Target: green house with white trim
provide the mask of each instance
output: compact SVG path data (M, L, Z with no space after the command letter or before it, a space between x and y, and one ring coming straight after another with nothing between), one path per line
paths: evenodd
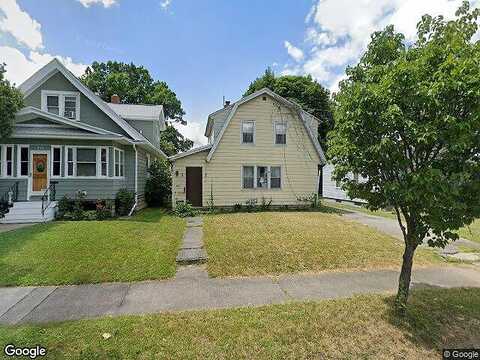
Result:
M26 80L19 88L23 94L25 107L16 114L12 135L7 139L2 139L0 145L0 200L11 204L9 210L0 221L4 223L35 222L53 219L56 201L65 195L74 198L78 191L84 192L86 200L114 199L118 190L125 188L135 193L135 209L145 207L144 188L150 162L159 158L167 158L160 148L160 132L165 129L165 119L162 105L137 105L123 104L117 95L112 96L111 102L105 102L85 86L58 60L54 59Z

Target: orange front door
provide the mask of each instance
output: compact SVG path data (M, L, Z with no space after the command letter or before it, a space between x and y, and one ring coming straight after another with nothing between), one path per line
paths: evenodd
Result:
M47 154L33 154L32 169L32 192L40 192L47 188L48 179L47 177L48 171L48 167Z

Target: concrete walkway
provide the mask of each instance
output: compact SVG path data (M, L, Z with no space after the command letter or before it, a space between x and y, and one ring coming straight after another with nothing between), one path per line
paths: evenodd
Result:
M356 212L352 210L346 210L349 211L342 216L346 218L374 228L381 232L388 234L402 241L403 244L403 236L397 220L390 219L383 217L369 215L361 212ZM440 254L454 254L458 252L457 247L459 244L474 249L478 249L480 253L480 244L466 239L461 238L449 244L443 249L439 249Z
M142 314L185 310L226 308L246 306L256 306L297 301L328 299L348 297L358 294L392 292L396 290L398 271L387 271L327 273L307 275L295 274L276 277L226 278L208 278L206 271L198 272L198 265L182 267L174 280L150 281L135 283L120 283L67 286L0 288L0 324L40 323L99 317L109 315ZM456 267L415 269L413 276L413 286L454 287L480 287L480 272L472 268Z
M22 224L0 224L0 233L8 232L11 231L26 227L29 227L35 225L34 223L24 223Z
M204 248L203 239L203 221L201 217L190 217L186 219L187 225L183 240L176 259L177 263L182 264L197 264L205 262L207 259L207 254Z

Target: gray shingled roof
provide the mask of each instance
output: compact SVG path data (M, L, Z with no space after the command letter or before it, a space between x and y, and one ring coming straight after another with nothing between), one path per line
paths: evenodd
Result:
M121 117L125 119L138 120L159 120L163 107L162 105L142 105L124 104L106 103L111 109Z

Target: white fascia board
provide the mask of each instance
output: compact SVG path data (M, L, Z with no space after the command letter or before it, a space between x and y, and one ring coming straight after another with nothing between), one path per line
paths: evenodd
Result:
M208 145L206 145L195 148L182 153L177 154L169 157L168 159L172 161L198 153L204 151L208 150L213 146L210 144Z
M77 128L95 133L101 135L107 134L122 137L122 135L100 128L73 120L70 120L54 114L46 112L37 108L29 106L22 109L16 114L16 117L27 117L28 116L27 121L33 119L33 117L29 119L29 115L46 119L53 121L53 122L62 124ZM19 119L19 123L23 120Z

